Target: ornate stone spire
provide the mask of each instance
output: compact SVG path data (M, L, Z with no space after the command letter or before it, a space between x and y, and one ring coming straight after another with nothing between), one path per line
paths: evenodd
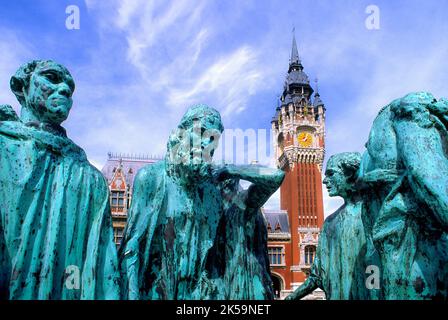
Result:
M293 28L292 51L291 49L291 53L290 62L288 73L289 72L296 70L302 71L304 69L303 68L299 55L296 41L295 32L295 28Z
M301 64L300 58L298 52L297 45L295 37L295 28L293 28L293 36L292 49L291 53L290 64Z
M315 79L316 87L315 85L316 90L314 96L314 101L313 103L314 107L324 106L324 104L320 97L320 95L318 91L318 80L317 78Z
M285 81L284 91L283 92L281 102L282 100L282 105L287 104L294 101L295 97L300 99L304 97L308 100L310 98L312 93L313 93L313 89L311 88L308 76L303 70L303 66L300 59L294 32L294 29L293 34L291 55L290 59L288 72Z

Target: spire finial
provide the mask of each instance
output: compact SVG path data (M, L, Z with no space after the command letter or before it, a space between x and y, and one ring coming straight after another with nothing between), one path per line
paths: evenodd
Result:
M314 101L313 105L316 107L324 106L324 104L320 97L320 95L318 89L318 79L316 76L315 80L315 84L316 88L314 96Z
M300 60L297 47L295 35L295 28L294 26L292 31L293 35L293 40L292 45L291 58L290 63L293 64L293 63L300 64Z

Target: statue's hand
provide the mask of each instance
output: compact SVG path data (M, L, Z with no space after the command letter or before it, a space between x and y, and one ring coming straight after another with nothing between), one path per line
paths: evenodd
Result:
M16 113L13 108L9 105L0 105L0 121L19 121L19 119Z
M296 295L293 293L289 295L284 299L287 300L297 300Z
M232 178L232 170L230 165L224 165L216 167L215 167L212 172L212 173L214 177L217 181L223 181Z

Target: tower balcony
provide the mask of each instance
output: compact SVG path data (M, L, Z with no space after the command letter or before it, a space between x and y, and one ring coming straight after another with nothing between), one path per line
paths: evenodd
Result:
M324 148L318 147L320 148L304 148L297 146L292 145L285 147L277 162L280 168L284 168L290 166L298 162L303 163L315 163L322 167L324 156Z

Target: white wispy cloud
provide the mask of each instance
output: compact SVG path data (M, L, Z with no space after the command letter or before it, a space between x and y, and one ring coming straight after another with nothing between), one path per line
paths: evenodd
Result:
M153 65L152 54L153 47L161 42L173 41L174 46L177 41L183 42L185 38L190 39L190 34L196 34L196 30L198 19L206 3L205 1L197 3L190 0L164 1L153 1L137 0L135 1L127 1L119 3L118 16L115 20L117 27L126 33L126 37L128 44L128 58L131 63L140 70L143 76L148 79L152 79L152 73L158 66ZM131 6L127 2L132 2Z
M189 78L194 70L203 50L207 45L212 32L205 27L200 29L198 33L193 36L191 40L182 50L182 54L176 55L171 62L166 65L162 66L157 78L153 85L155 89L162 91L162 90L177 86L182 83L190 81Z
M251 46L244 43L234 48L221 51L215 50L215 46L221 44L221 34L226 31L226 26L216 24L206 15L211 3L206 1L113 1L106 4L96 0L88 0L87 4L90 12L95 18L99 28L98 32L107 36L101 36L100 49L92 53L92 70L100 69L96 73L107 76L105 65L104 56L109 63L108 53L113 55L108 46L112 41L117 41L117 45L124 44L126 63L121 59L118 67L138 72L126 84L118 84L110 81L105 85L96 86L93 93L79 95L79 105L91 104L93 95L98 103L97 116L82 117L72 118L70 123L77 126L86 127L78 135L89 155L97 161L101 161L99 152L106 150L116 151L141 150L148 153L163 153L169 130L177 125L181 115L190 105L198 103L207 103L221 111L226 127L232 127L232 120L245 109L250 98L265 88L270 69L261 67L263 63L257 51ZM77 90L79 94L82 89L89 91L88 82ZM104 106L98 96L108 99L108 104ZM102 119L101 123L91 123L99 117ZM88 142L82 137L93 136ZM111 40L111 34L117 36L116 40ZM100 149L94 149L94 145L101 145ZM121 128L121 134L117 134L117 128ZM230 14L228 23L232 23Z
M209 98L211 94L221 107L222 114L225 116L243 111L249 97L254 94L256 90L262 86L262 74L257 67L257 57L254 51L249 47L245 46L228 55L220 58L219 60L209 67L195 79L189 80L183 88L175 88L171 90L168 98L169 105L190 105L198 102L202 99Z
M0 104L10 104L19 113L19 104L13 93L11 91L9 85L11 77L20 66L29 59L30 53L31 51L27 44L20 40L12 31L2 30L0 27L0 50L1 54L0 65Z

